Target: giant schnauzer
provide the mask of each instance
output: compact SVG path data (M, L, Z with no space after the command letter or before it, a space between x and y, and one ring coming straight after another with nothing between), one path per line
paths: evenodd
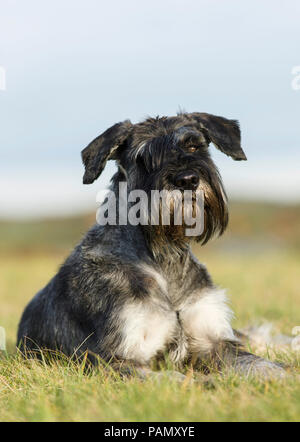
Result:
M138 373L149 373L151 364L166 355L179 368L191 363L195 370L216 368L220 371L229 368L245 375L281 375L285 372L280 366L245 351L238 332L231 328L232 313L227 304L225 292L216 287L206 269L192 254L190 246L193 239L203 244L226 229L228 218L227 199L220 175L209 153L210 141L218 149L235 160L247 160L240 144L240 129L237 121L204 113L181 113L174 117L149 118L138 124L133 124L128 120L114 125L93 141L81 152L85 169L83 184L91 184L99 177L108 160L117 160L118 170L112 179L111 189L119 200L119 182L125 182L129 191L141 189L149 196L153 190L201 191L203 195L204 226L199 236L186 236L186 224L178 225L171 220L170 224L133 223L97 224L91 228L54 277L33 299L25 309L19 326L18 341L20 347L31 354L45 349L59 351L69 356L88 354L91 359L107 361L119 369L130 366Z

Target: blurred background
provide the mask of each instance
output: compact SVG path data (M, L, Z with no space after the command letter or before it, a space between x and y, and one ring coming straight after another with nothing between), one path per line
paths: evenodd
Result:
M88 186L82 186L83 169L79 153L90 141L112 124L128 118L135 123L149 115L174 115L180 108L190 112L201 111L240 120L242 132L242 144L249 161L236 163L211 147L211 151L223 177L230 201L231 215L228 231L222 238L202 248L195 247L195 252L207 265L218 284L228 288L241 325L250 322L255 318L266 318L287 331L300 323L299 307L300 189L300 83L295 74L300 63L300 3L296 0L243 0L155 0L149 1L55 0L50 2L1 0L0 29L0 214L0 324L8 329L9 345L13 346L17 322L25 304L39 288L46 284L64 258L95 219L97 191L107 186L116 166L110 161L98 182Z

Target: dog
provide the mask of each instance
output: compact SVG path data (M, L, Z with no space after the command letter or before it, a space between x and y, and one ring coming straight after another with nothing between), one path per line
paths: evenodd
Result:
M36 353L44 349L58 351L66 355L79 357L85 354L92 360L101 358L120 371L129 366L137 373L151 373L150 366L166 355L179 369L191 363L194 370L209 372L213 366L220 372L227 369L246 376L255 375L265 377L283 375L284 370L280 365L247 352L243 346L240 333L231 327L232 312L228 306L225 292L215 286L206 268L193 255L190 248L192 240L204 244L211 238L224 232L228 222L227 198L220 174L210 155L209 148L210 143L234 160L247 160L241 145L240 127L237 121L204 113L180 113L176 116L149 118L139 124L133 124L128 120L115 124L91 142L81 153L85 169L83 184L93 183L102 172L108 160L115 160L119 169L112 178L111 189L119 200L119 183L126 183L129 192L140 188L147 196L154 190L199 191L203 193L204 229L198 236L187 236L184 223L178 226L171 220L169 225L136 224L94 225L64 263L57 274L32 300L24 311L19 327L17 341L23 353Z

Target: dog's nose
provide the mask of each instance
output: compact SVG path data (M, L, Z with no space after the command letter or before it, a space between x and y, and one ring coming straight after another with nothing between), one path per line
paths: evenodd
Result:
M199 183L199 177L193 172L189 171L185 171L180 173L175 176L175 185L180 188L182 189L191 190L195 190L197 187Z

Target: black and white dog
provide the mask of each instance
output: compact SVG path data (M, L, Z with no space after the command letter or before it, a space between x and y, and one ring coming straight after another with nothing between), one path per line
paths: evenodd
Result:
M228 220L226 196L220 175L210 156L208 147L211 142L220 150L235 160L247 160L240 144L240 132L238 122L204 113L183 113L173 117L151 118L135 126L129 121L116 124L94 140L83 150L82 157L85 168L84 184L92 183L99 177L107 161L112 159L117 161L118 169L112 180L111 190L118 196L120 182L127 182L128 192L140 188L148 195L154 190L202 190L204 197L204 229L198 237L185 236L185 224L177 225L171 221L170 225L139 225L94 225L47 286L36 295L24 311L18 331L18 342L21 348L34 352L44 349L58 350L67 355L97 355L118 367L133 366L136 371L148 370L152 362L166 354L179 367L191 362L195 370L215 366L219 371L227 366L240 373L266 376L285 373L279 365L246 352L240 343L239 336L231 327L232 312L227 305L225 293L214 285L206 269L191 253L190 243L194 238L202 244L225 230Z

